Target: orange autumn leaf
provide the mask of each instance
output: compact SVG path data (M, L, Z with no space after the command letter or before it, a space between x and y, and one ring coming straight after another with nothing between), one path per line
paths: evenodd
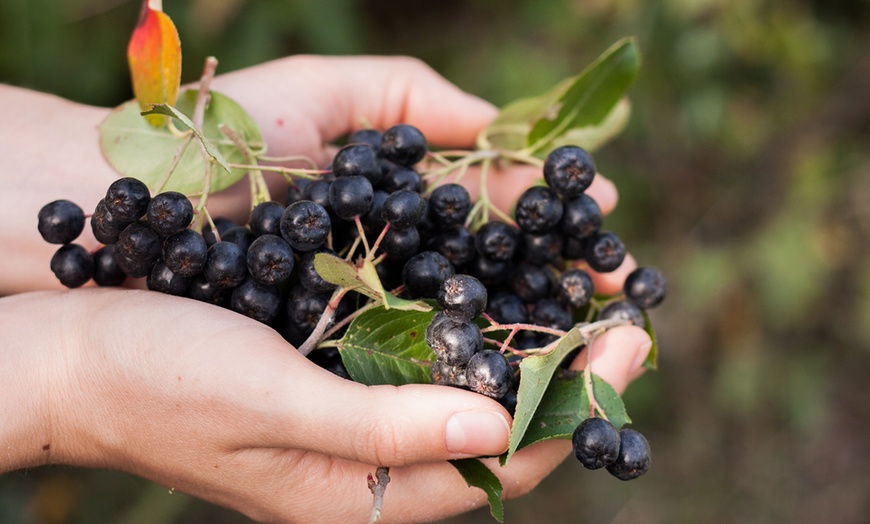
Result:
M174 105L178 96L181 72L181 48L178 33L172 21L161 9L160 2L152 0L143 0L141 13L128 45L128 58L135 96L141 108L146 111L154 104L164 103ZM164 126L169 117L159 115L151 115L146 117L153 126Z

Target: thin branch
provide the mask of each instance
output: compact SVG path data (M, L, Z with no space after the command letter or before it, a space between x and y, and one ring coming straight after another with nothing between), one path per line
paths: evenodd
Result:
M210 98L210 85L215 73L218 62L215 57L210 56L206 58L204 69L201 77L192 118L193 123L198 129L202 129L203 124L205 107L208 103Z
M389 468L385 467L378 467L374 479L370 472L367 479L369 488L373 495L373 507L370 519L368 524L373 524L381 518L383 510L383 501L387 485L390 481Z

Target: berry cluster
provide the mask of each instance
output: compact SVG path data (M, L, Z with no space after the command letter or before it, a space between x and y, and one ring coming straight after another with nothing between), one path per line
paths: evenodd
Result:
M466 388L498 400L512 413L517 403L518 363L533 349L540 349L580 321L622 319L644 327L644 310L660 304L667 290L663 276L654 268L640 267L626 279L623 296L597 302L593 281L585 266L601 273L616 270L625 258L625 246L614 233L602 230L602 214L597 202L585 193L597 171L591 155L577 146L556 148L545 160L542 172L547 185L529 188L517 200L514 220L480 222L467 189L452 182L429 188L416 166L429 152L424 134L410 125L397 125L385 131L365 130L354 132L319 178L295 180L283 203L268 201L255 205L245 226L220 217L201 233L191 228L195 212L187 196L172 191L152 196L145 185L132 177L115 180L90 217L91 230L103 246L93 253L73 243L83 230L87 218L80 207L64 199L50 203L39 212L38 229L46 241L62 245L51 259L51 269L66 287L79 287L92 278L100 286L118 286L128 277L146 277L149 289L223 306L270 325L298 348L313 334L328 307L335 309L334 321L346 317L364 305L362 296L347 292L337 305L330 302L336 287L315 271L314 255L326 253L352 258L362 243L384 286L407 299L435 299L439 309L426 331L426 341L437 357L431 368L432 383ZM649 454L645 439L635 431L600 430L601 418L586 419L574 435L575 452L582 462L606 467L620 478L634 478L647 470ZM334 347L312 353L313 361L337 374L348 376ZM477 320L482 316L495 325L512 326L509 336L493 349L493 339L485 339ZM599 436L606 433L608 441L602 445Z

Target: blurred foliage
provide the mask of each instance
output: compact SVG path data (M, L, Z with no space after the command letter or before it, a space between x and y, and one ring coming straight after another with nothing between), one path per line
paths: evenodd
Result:
M323 1L165 0L164 7L180 28L187 81L195 79L206 54L217 55L223 72L293 53L406 54L419 57L461 87L499 104L541 91L582 68L619 37L637 34L646 60L631 94L635 110L626 133L596 155L597 164L620 188L621 204L605 225L622 235L640 262L660 266L671 281L670 298L653 315L661 342L660 372L646 374L624 397L635 424L653 444L653 468L645 478L625 484L569 460L528 497L507 503L508 522L866 522L870 513L870 449L865 445L870 401L863 388L870 380L870 60L870 3L866 0L659 0L561 0ZM91 104L115 105L131 96L123 54L139 8L133 0L6 0L0 4L0 81L32 87ZM247 522L238 515L120 473L50 468L8 474L0 478L0 522L93 523ZM486 509L448 522L488 522Z

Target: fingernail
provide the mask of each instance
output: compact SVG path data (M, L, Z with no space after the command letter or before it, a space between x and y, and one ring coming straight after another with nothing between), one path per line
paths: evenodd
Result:
M468 455L496 455L502 453L507 448L510 429L508 422L501 414L493 412L468 411L454 414L449 420L446 426L446 448L453 453Z
M648 341L640 345L637 350L635 358L632 364L632 369L635 370L640 369L644 364L648 356L650 350L652 346L652 342Z

